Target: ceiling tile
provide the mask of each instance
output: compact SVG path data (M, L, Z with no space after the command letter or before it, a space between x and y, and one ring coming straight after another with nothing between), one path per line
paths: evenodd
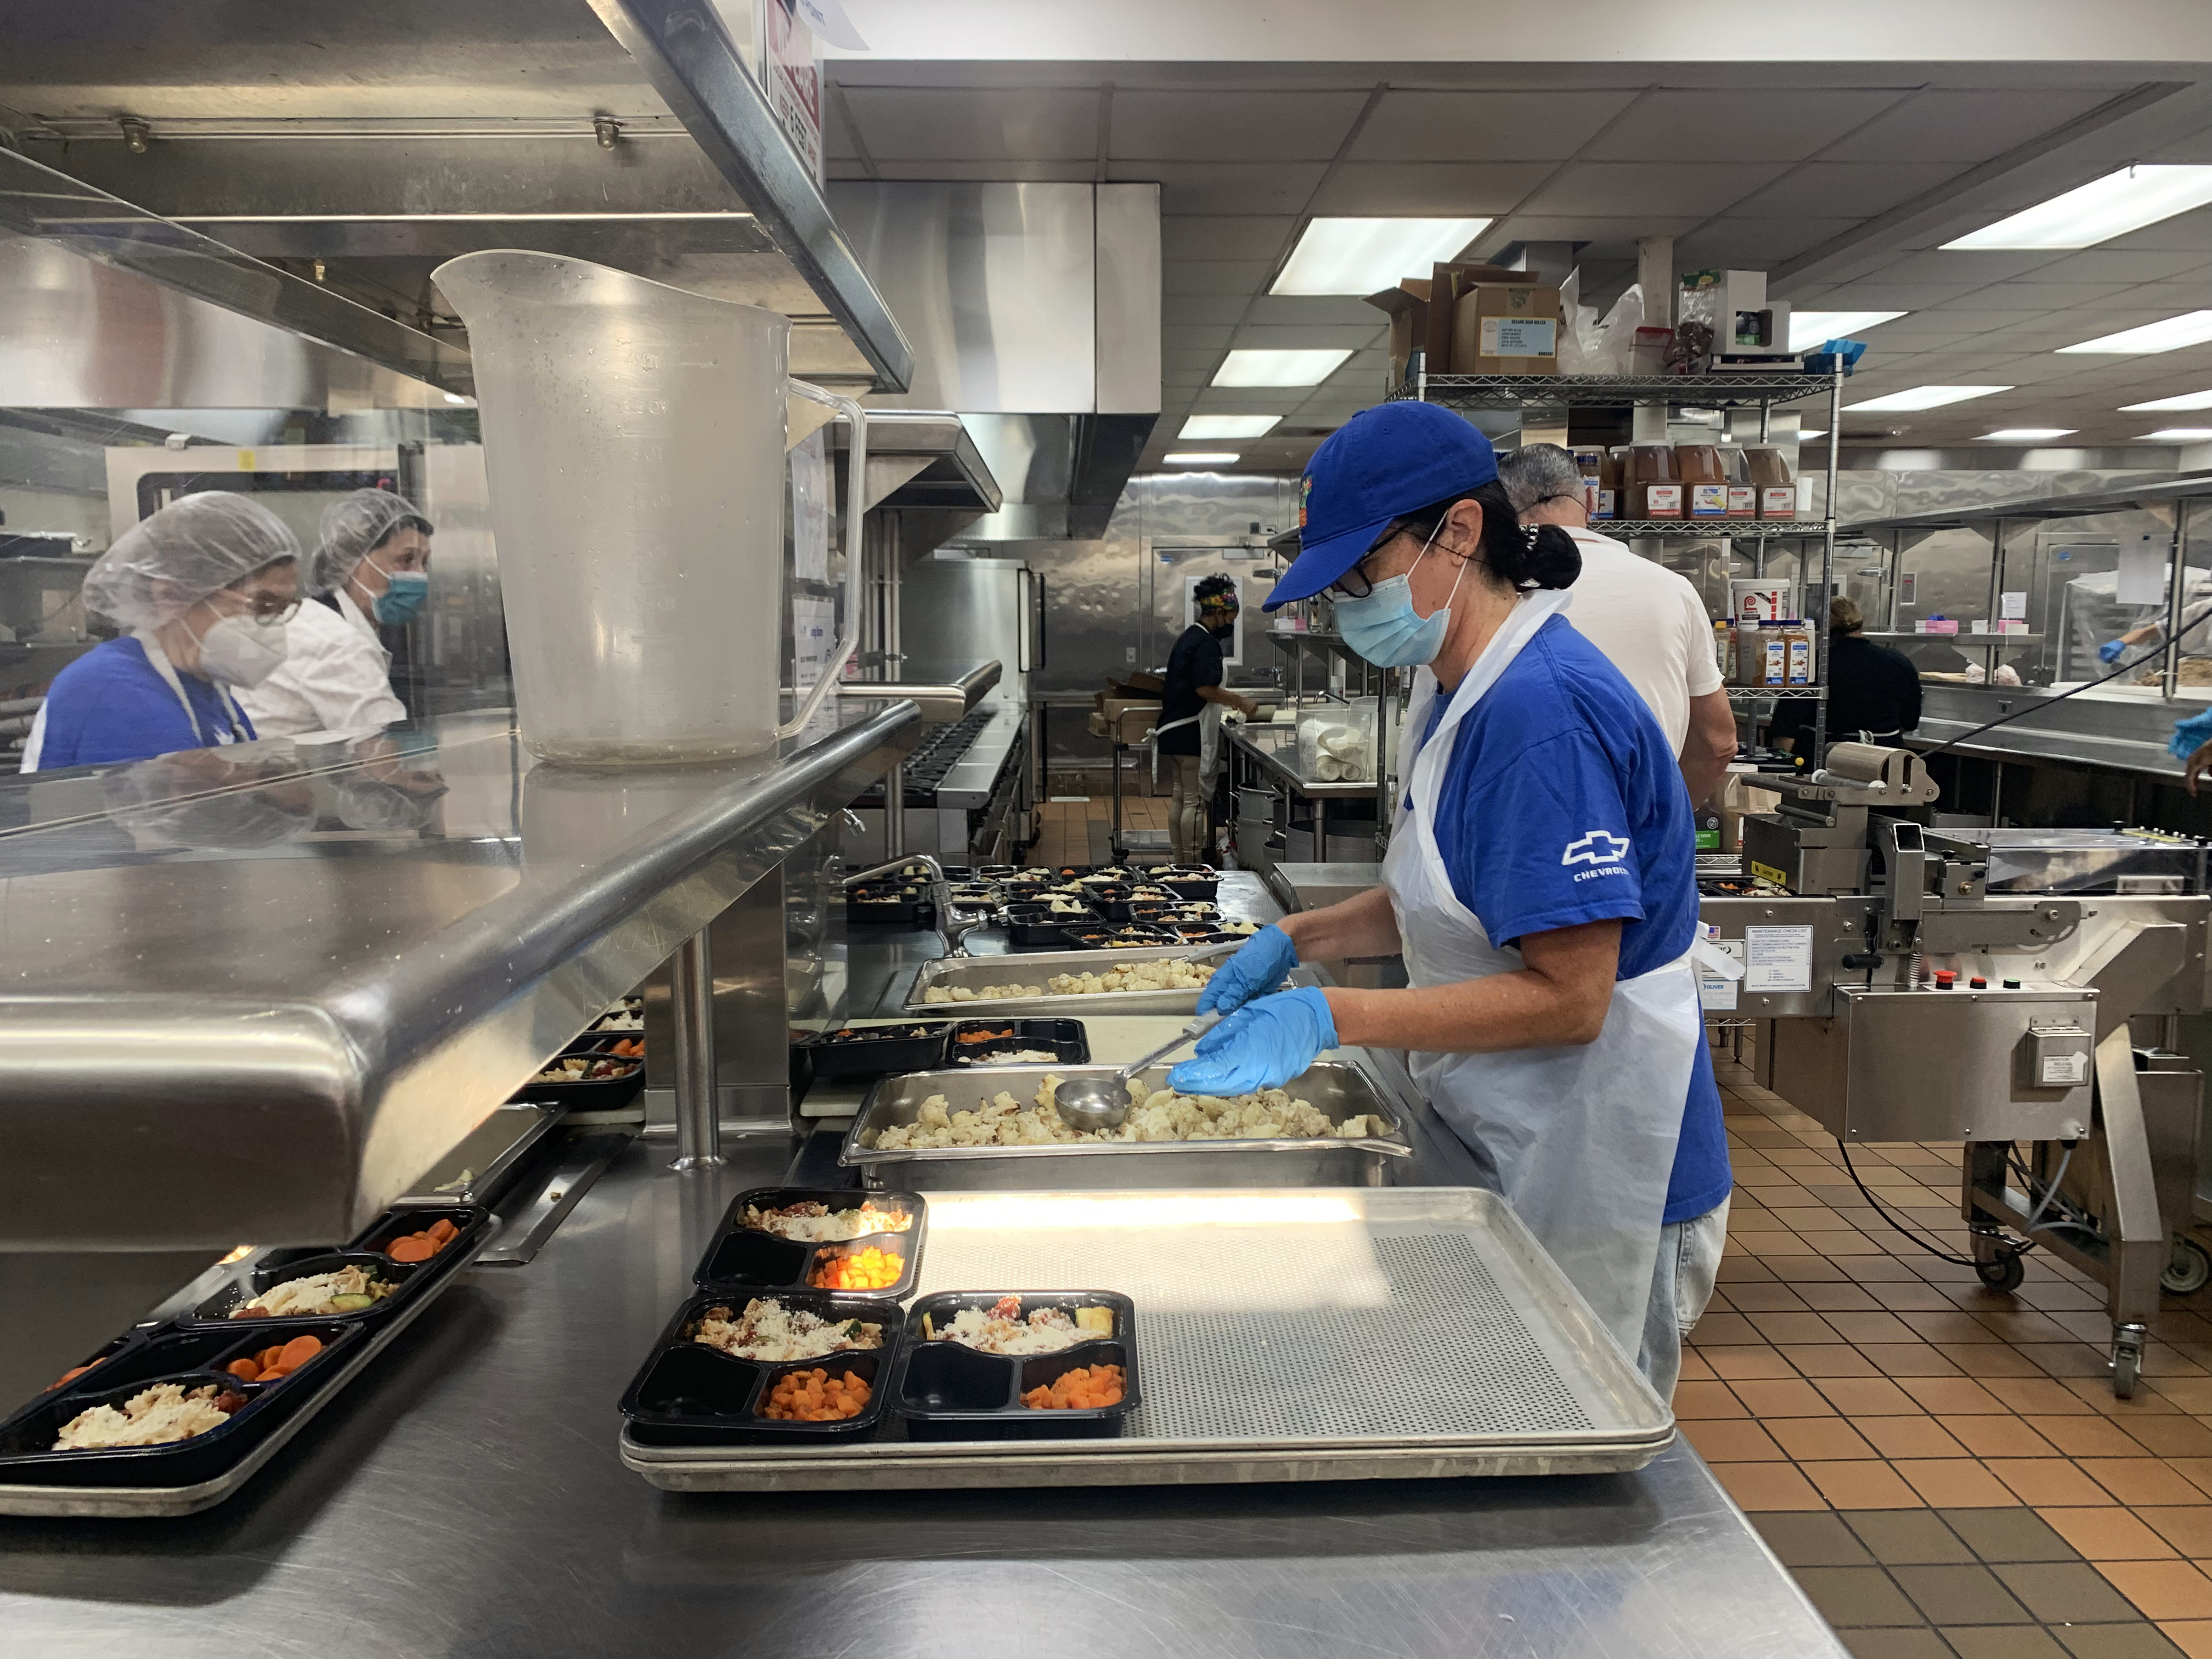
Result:
M1388 314L1357 298L1329 298L1260 295L1255 300L1250 319L1256 323L1304 325L1323 324L1371 327L1386 320Z
M2061 256L2025 276L2028 283L2158 283L2207 269L2207 261L2203 252L2178 251L2154 252L2098 247Z
M1938 186L1962 169L1948 163L1931 163L1923 161L1910 163L1844 164L1823 161L1805 163L1729 210L1731 216L1794 218L1804 215L1869 218Z
M2007 282L2052 263L2060 256L2045 252L1954 251L1923 250L1904 252L1868 273L1866 280L1898 283L1983 284Z
M1163 368L1186 371L1202 370L1209 374L1220 362L1222 351L1218 347L1185 347L1164 349L1162 356Z
M1645 163L1579 161L1569 164L1527 204L1526 211L1541 215L1714 215L1732 210L1734 205L1785 171L1782 163Z
M1826 152L1823 159L1843 161L1915 163L1936 155L1960 169L1986 160L2050 131L2112 97L2119 88L2001 90L1933 90L1920 92L1874 120L1869 127L1840 141Z
M1116 159L1199 161L1250 160L1264 161L1327 161L1334 155L1369 95L1364 92L1227 91L1193 88L1161 91L1115 90L1112 101L1110 155Z
M2105 251L2192 251L2212 252L2212 206L2175 216L2100 245Z
M1109 176L1115 181L1156 182L1161 184L1163 215L1267 215L1303 211L1327 169L1323 162L1264 163L1144 161L1123 161L1109 163Z
M823 100L822 120L823 154L830 160L856 159L859 152L854 134L844 119L841 100L833 95Z
M1164 325L1234 325L1242 319L1249 303L1249 295L1206 295L1169 293L1163 297L1162 319Z
M2019 281L1992 283L1977 291L1978 297L1986 298L1991 304L1999 306L2015 299L2024 305L2041 305L2053 310L2097 304L2128 294L2128 305L2135 309L2154 309L2155 301L2147 302L2130 293L2140 285L2126 283L2064 283L2040 281L2032 276Z
M1313 204L1316 213L1351 216L1435 215L1495 216L1508 211L1544 181L1554 166L1546 162L1425 162L1370 163L1346 162L1337 168Z
M1635 257L1637 239L1645 236L1684 236L1703 222L1705 216L1642 216L1613 217L1590 214L1516 213L1486 232L1479 246L1497 250L1516 241L1566 241L1580 243L1579 257L1585 260Z
M1288 326L1263 324L1247 324L1237 331L1234 345L1243 349L1292 349L1350 348L1355 350L1372 346L1385 332L1378 325L1359 327L1343 325Z
M1086 183L1095 179L1096 163L1091 161L877 161L874 176L887 179L927 181L930 180L1032 181Z
M1768 90L1727 88L1656 90L1646 94L1581 153L1585 159L1699 161L1735 161L1748 155L1791 161L1808 156L1896 104L1906 94L1895 90Z
M1367 161L1565 160L1634 100L1633 91L1522 92L1407 90L1389 92L1373 112L1350 151L1351 159Z
M1830 310L1923 310L1967 295L1987 292L1987 284L1890 283L1876 280L1842 284L1822 296L1818 308Z
M1164 325L1162 329L1163 355L1173 351L1197 351L1210 349L1218 350L1227 346L1233 331L1229 325Z
M1162 219L1163 255L1167 260L1264 260L1271 266L1285 252L1298 222L1292 216L1195 216L1169 214Z
M1205 260L1169 259L1163 264L1163 289L1166 295L1251 295L1262 287L1273 270L1273 261L1250 260Z
M1097 100L1091 95L1036 88L847 87L843 93L860 137L878 162L928 160L1066 160L1095 157L1097 145Z
M1851 220L1806 219L1799 221L1723 219L1711 222L1677 245L1676 259L1678 269L1711 265L1763 269L1855 228L1861 222Z

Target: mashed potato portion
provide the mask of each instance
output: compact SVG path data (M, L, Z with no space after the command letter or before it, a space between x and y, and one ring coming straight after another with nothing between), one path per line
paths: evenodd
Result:
M1080 995L1109 992L1197 989L1203 987L1216 971L1212 964L1194 964L1177 957L1116 963L1102 973L1060 974L1050 976L1044 986L988 985L978 988L931 986L923 992L921 1002L933 1005L987 1000L1036 999L1049 995Z
M1054 1100L1060 1079L1048 1073L1034 1100L1027 1103L1006 1091L969 1109L952 1109L943 1094L925 1100L916 1123L884 1128L872 1144L878 1151L1245 1139L1358 1139L1386 1135L1389 1125L1378 1116L1361 1114L1334 1124L1321 1110L1278 1088L1230 1097L1182 1095L1170 1088L1152 1090L1140 1081L1130 1082L1131 1109L1120 1127L1100 1131L1078 1130L1060 1120Z

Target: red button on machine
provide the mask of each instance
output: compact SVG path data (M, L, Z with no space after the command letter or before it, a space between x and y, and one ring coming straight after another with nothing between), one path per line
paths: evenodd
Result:
M1954 988L1958 975L1952 970L1937 970L1935 975L1936 989L1945 991Z

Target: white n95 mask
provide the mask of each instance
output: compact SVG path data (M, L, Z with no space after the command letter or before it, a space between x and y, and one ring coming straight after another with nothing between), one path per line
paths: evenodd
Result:
M260 624L244 616L227 616L219 619L198 641L200 665L210 678L235 687L251 689L262 684L284 662L287 653L287 629L281 624Z

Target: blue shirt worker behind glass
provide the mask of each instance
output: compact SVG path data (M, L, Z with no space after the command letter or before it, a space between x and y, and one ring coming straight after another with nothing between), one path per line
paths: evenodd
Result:
M1339 1044L1408 1049L1414 1077L1431 1106L1494 1174L1498 1188L1663 1397L1679 1376L1680 1340L1709 1300L1724 1241L1731 1173L1690 954L1698 930L1692 809L1674 753L1645 703L1567 617L1580 552L1558 526L1522 529L1498 482L1492 447L1474 426L1437 405L1403 402L1361 413L1320 447L1303 482L1300 555L1273 592L1269 607L1327 592L1346 644L1378 665L1417 669L1398 771L1403 780L1380 888L1263 929L1214 974L1200 1006L1231 1013L1169 1077L1182 1092L1224 1096L1286 1083ZM1410 983L1405 989L1277 988L1297 961L1403 954Z
M285 623L297 611L297 542L288 527L265 507L240 494L209 490L184 496L123 532L87 572L82 593L86 610L128 630L72 662L55 678L33 727L21 769L24 772L140 760L163 754L255 740L256 733L235 694L264 681L285 660Z

